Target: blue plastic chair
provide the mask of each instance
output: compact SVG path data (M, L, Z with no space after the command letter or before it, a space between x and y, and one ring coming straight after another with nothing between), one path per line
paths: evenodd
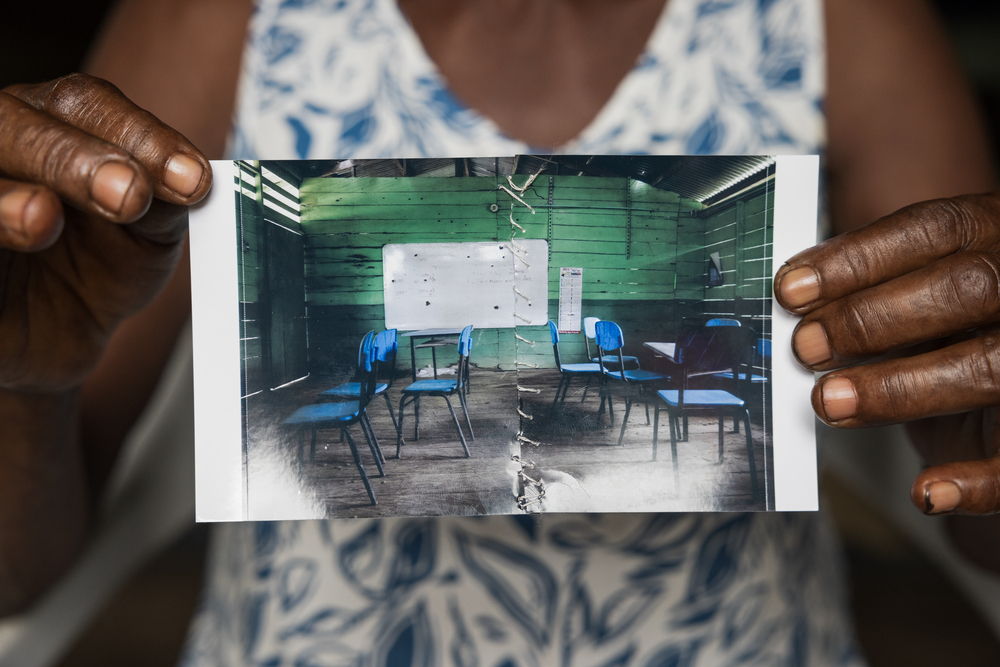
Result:
M472 346L472 336L473 326L469 325L462 330L458 342L458 362L455 379L430 379L418 380L403 389L398 410L397 439L396 457L401 459L401 449L404 444L403 433L405 407L412 404L414 409L414 440L419 439L420 400L426 396L442 397L446 402L464 451L466 459L471 456L467 442L449 397L457 394L470 432L471 439L476 440L469 415L466 397L468 392L469 362Z
M310 450L310 460L315 459L317 431L335 428L340 429L342 439L346 440L371 504L378 504L357 446L350 432L350 425L359 424L373 456L380 477L384 476L383 462L384 458L366 415L366 407L375 394L378 373L377 350L375 343L375 332L365 334L360 347L359 356L362 373L359 382L360 389L358 400L314 404L301 407L283 421L283 425L301 433L298 449L298 459L301 467L307 432L311 435Z
M389 394L395 375L397 353L398 349L398 333L396 329L387 329L376 334L373 342L376 350L376 360L379 370L379 376L386 378L388 382L376 382L374 395L383 397L394 428L397 429L397 422ZM322 392L319 396L341 400L358 400L362 389L362 383L358 381L349 381ZM357 377L361 377L364 372L363 348L364 340L359 350Z
M705 327L686 332L677 343L674 359L677 366L678 388L657 391L660 400L655 408L653 423L653 460L657 460L659 417L662 410L668 411L671 443L671 452L675 481L679 483L677 456L677 442L688 440L687 417L693 414L708 414L718 416L718 464L724 460L724 420L727 415L741 420L744 426L753 497L758 498L757 472L754 457L749 412L743 399L725 390L688 388L689 378L715 369L729 367L734 374L749 363L747 341L752 332L734 327ZM683 435L680 421L684 418Z
M733 380L744 383L757 384L765 384L769 382L769 378L765 375L758 374L752 372L752 367L749 366L736 373L728 371L713 373L713 377L724 379ZM770 367L771 352L771 340L764 338L758 338L754 344L754 359L753 366L768 368Z
M728 318L713 318L708 320L705 324L706 327L730 326L739 327L743 325L739 320Z
M622 367L629 369L638 369L640 365L638 357L631 355L620 355L605 354L603 363L607 368L614 369ZM584 331L588 357L593 362L600 363L600 357L591 352L590 343L591 339L596 341L596 324L602 320L595 317L583 318Z
M589 379L602 376L602 366L598 362L564 364L561 360L559 345L560 338L557 325L552 320L548 324L556 366L560 372L560 381L552 405L553 412L561 404L565 402L565 398L573 377L581 377Z
M614 416L611 392L611 386L618 385L625 390L624 395L626 403L617 445L622 446L625 430L633 402L640 399L645 405L647 424L650 424L648 405L649 397L645 391L647 385L667 381L669 376L640 368L626 369L620 366L615 369L608 368L604 363L605 355L623 358L624 339L621 327L615 322L602 320L596 323L595 329L598 352L598 362L602 368L602 398L598 415L602 415L606 403L612 426L614 422ZM631 391L634 387L638 391Z

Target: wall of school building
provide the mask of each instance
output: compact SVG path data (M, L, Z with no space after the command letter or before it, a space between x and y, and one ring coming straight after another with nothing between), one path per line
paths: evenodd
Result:
M549 317L558 317L559 267L584 267L583 315L615 320L623 327L627 348L638 353L643 340L673 340L683 318L716 315L739 316L769 337L769 275L770 229L764 225L771 198L762 188L708 210L699 203L631 179L541 175L522 198L537 211L533 215L496 186L507 181L490 177L307 178L297 190L300 222L287 218L279 224L302 233L309 371L324 374L349 370L354 364L357 344L365 331L384 328L381 252L386 243L501 241L511 239L510 213L524 230L518 237L544 239L549 241ZM535 345L516 340L514 328L476 330L472 362L481 367L515 368L515 360L544 367L554 365L547 327L518 326L515 332ZM565 362L585 360L583 334L563 334L560 349ZM720 252L725 283L718 287L705 287L706 266L710 252ZM261 268L241 282L248 318L256 311L252 281L267 277ZM266 354L277 360L276 341L261 345L261 365L267 366ZM410 367L406 339L401 339L400 369ZM452 348L442 348L438 365L451 363ZM281 211L265 209L265 218L276 218ZM247 340L245 357L252 356L254 348ZM257 243L247 235L245 249ZM419 356L418 366L430 362Z

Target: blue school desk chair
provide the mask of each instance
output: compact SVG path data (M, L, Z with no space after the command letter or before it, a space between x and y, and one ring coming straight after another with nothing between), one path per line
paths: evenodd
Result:
M557 326L551 319L548 323L556 366L560 372L560 379L552 406L554 412L564 401L573 377L588 378L588 383L591 378L602 376L602 368L600 364L595 362L563 364L561 360L559 345L560 338Z
M397 422L389 395L389 391L394 380L398 347L398 333L396 329L388 329L380 332L374 337L374 346L379 373L379 377L386 378L387 382L376 382L374 390L374 396L382 395L394 428L397 429ZM349 381L322 392L319 396L341 400L358 400L362 391L362 383L358 381ZM360 378L364 373L364 339L359 349L357 371L356 377Z
M583 319L584 332L588 358L593 362L598 363L602 363L608 368L615 369L623 367L627 369L638 369L640 366L638 356L617 354L619 355L607 354L600 357L591 352L590 343L591 339L596 341L596 324L602 320L596 317L587 317ZM599 360L603 358L603 362Z
M729 326L738 327L743 326L739 320L728 318L713 318L708 320L705 324L706 327Z
M466 396L468 392L469 362L472 345L472 336L473 326L469 325L462 330L458 342L458 362L455 379L430 379L418 380L403 389L398 410L397 439L396 457L401 459L401 449L404 444L403 433L405 406L412 404L414 415L414 440L419 439L420 400L425 396L434 396L444 398L459 436L466 458L471 456L466 440L449 397L457 394L470 432L471 440L475 439L474 433L468 411Z
M360 355L362 372L359 384L360 388L358 400L339 402L331 402L302 406L284 421L283 425L299 431L301 435L298 450L298 461L302 464L306 433L311 433L310 460L314 460L318 431L337 428L348 445L371 504L378 504L357 446L350 432L350 425L359 424L375 462L380 477L384 477L383 456L366 415L366 407L374 395L378 374L377 350L375 343L375 334L372 330L362 340Z
M606 402L612 426L614 422L614 416L612 398L612 386L623 390L626 405L617 444L621 446L633 402L639 401L644 402L647 422L649 424L649 404L650 396L645 390L650 384L666 382L670 378L665 375L640 368L630 369L619 367L615 369L609 368L605 363L605 358L623 359L624 338L621 327L615 322L601 320L596 323L595 330L598 353L598 362L602 368L602 398L598 415L602 414Z
M749 363L747 352L753 346L746 343L752 331L734 327L704 327L686 331L677 343L674 359L678 388L657 391L659 400L654 411L653 428L653 460L657 460L659 415L662 410L668 411L672 459L675 483L679 482L677 455L677 442L688 440L687 419L689 415L702 414L715 415L718 419L718 463L722 464L724 453L724 417L729 416L743 421L753 497L758 498L758 488L749 413L744 400L727 391L719 389L688 389L689 379L698 375L712 374L720 368L729 368L731 373L737 373ZM681 427L682 417L684 421L683 434Z

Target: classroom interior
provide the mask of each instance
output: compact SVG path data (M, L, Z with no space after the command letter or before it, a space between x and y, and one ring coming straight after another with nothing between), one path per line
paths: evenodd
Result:
M243 416L243 462L249 519L602 511L766 510L774 507L770 374L772 223L775 167L769 157L613 156L518 156L500 158L235 162ZM531 240L547 242L547 312L500 327L472 328L466 386L444 396L434 393L420 397L419 438L414 438L414 402L408 403L402 429L397 429L401 398L417 380L459 381L459 331L468 321L441 321L441 335L413 336L404 327L395 332L395 357L378 360L370 347L379 390L355 420L330 389L371 378L358 354L367 333L387 330L384 248L387 244L514 243ZM708 323L737 325L752 350L742 357L744 382L734 382L730 368L696 369L687 380L662 346L701 338ZM683 386L733 394L742 407L720 419L714 408L672 418L668 403ZM616 324L622 350L604 350L604 356L625 355L624 369L598 357L597 341L582 319ZM564 292L560 313L561 271L582 268L582 292L574 305ZM552 344L556 336L561 370Z

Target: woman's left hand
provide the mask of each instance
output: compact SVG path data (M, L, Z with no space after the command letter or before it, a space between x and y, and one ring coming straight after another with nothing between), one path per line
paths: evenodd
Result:
M905 422L915 445L930 466L917 476L910 493L915 506L928 513L990 514L1000 512L1000 229L1000 195L988 194L930 201L909 206L866 227L836 237L792 257L776 274L774 288L779 304L802 317L793 336L793 348L799 361L809 369L829 372L818 380L811 395L815 412L827 425L850 428Z

